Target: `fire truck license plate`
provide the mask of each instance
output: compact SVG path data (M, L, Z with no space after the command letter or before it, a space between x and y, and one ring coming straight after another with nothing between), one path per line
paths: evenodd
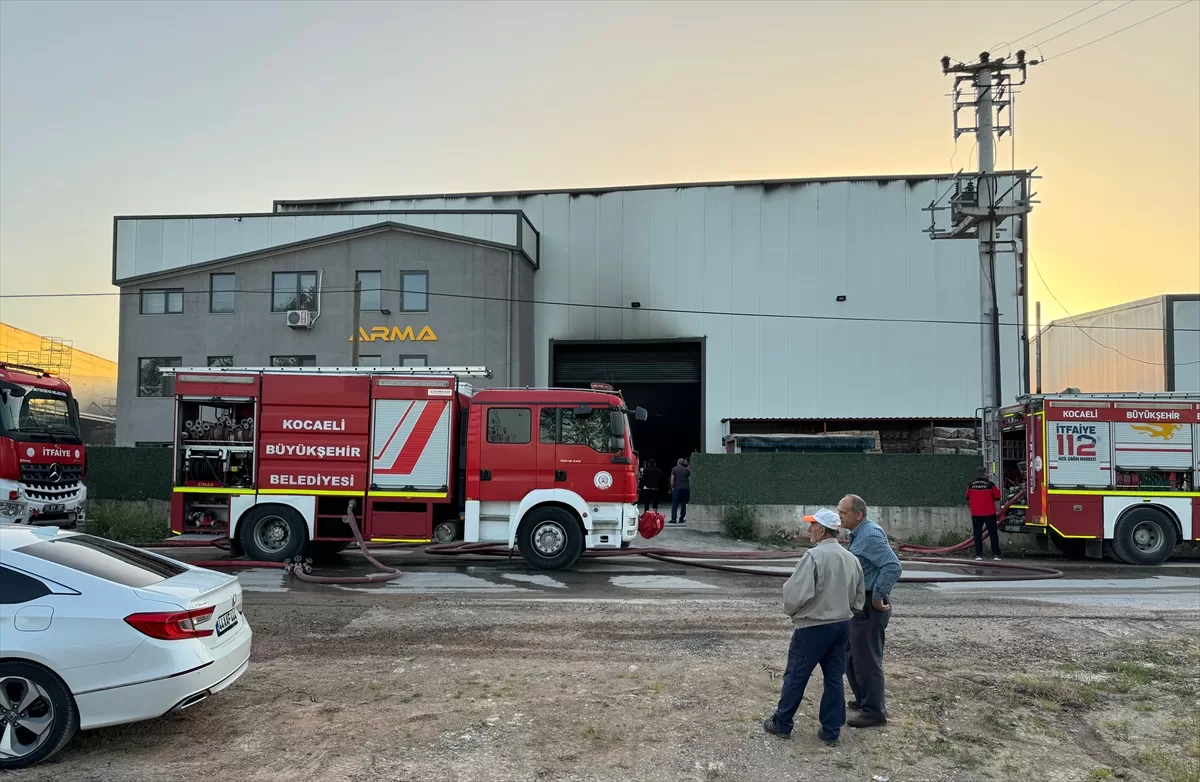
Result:
M49 504L42 506L41 513L55 513L62 512L66 509L64 504Z
M218 618L216 626L216 635L220 636L235 626L238 621L238 610L236 607L231 610L223 614Z

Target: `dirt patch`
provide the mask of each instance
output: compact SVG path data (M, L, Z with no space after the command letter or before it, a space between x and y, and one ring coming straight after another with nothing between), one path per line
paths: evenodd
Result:
M844 730L841 747L829 749L815 739L819 673L813 677L792 742L766 736L759 725L777 699L790 629L774 599L665 600L632 604L476 599L391 598L316 592L299 595L249 594L246 609L256 635L252 668L231 690L187 712L146 723L80 734L58 761L10 777L25 782L231 779L377 782L381 780L818 780L822 782L938 780L1159 780L1200 782L1200 636L1195 615L1079 619L1056 607L937 595L915 586L898 590L887 658L890 725L869 731Z

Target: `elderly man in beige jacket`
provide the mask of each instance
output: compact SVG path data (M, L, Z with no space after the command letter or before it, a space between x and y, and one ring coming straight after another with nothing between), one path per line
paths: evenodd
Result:
M820 664L824 683L820 705L818 738L830 746L836 746L846 719L843 678L845 671L851 617L863 609L865 598L863 571L858 559L843 548L837 540L840 523L838 513L822 509L804 519L809 524L809 538L815 545L803 556L783 589L784 610L792 619L794 626L779 704L773 716L764 721L764 729L769 733L786 738L791 736L794 718L813 670Z

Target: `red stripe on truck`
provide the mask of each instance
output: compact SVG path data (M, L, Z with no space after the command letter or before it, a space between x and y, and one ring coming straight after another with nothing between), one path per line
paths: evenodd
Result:
M444 410L444 405L430 402L425 404L408 438L397 457L396 461L389 468L375 471L380 474L410 474L427 446Z

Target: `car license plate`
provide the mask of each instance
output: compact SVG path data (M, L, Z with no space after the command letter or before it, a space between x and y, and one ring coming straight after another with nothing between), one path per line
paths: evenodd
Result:
M223 614L217 619L216 630L216 635L220 636L237 625L238 621L238 610L236 607L231 610Z
M48 504L42 506L41 513L57 513L62 512L66 509L64 504Z

